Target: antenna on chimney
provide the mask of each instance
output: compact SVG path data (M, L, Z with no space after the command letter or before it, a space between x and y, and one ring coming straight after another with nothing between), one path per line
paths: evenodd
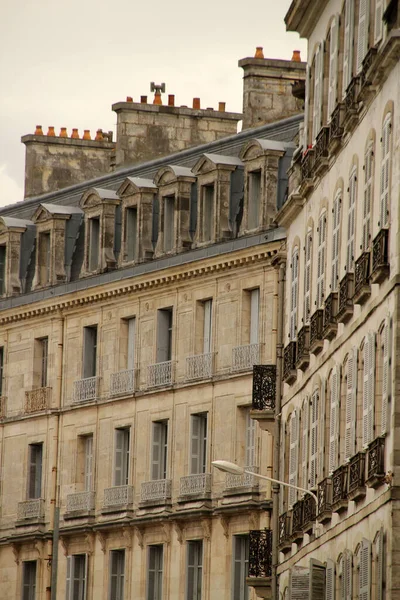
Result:
M165 83L157 84L156 84L153 82L151 82L150 85L150 91L153 92L157 92L165 93L166 89Z

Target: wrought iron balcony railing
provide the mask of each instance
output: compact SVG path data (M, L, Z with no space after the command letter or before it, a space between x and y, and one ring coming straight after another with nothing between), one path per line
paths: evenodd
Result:
M180 494L182 497L189 496L200 496L202 497L211 493L211 473L204 473L200 474L194 474L180 478Z
M253 365L258 364L260 357L260 344L249 344L236 347L232 348L232 371L236 371L247 370L252 369Z
M147 373L147 383L148 387L155 387L171 385L172 381L173 361L163 361L165 362L156 363L148 366Z
M110 381L110 395L115 396L133 393L135 388L135 369L127 369L111 374Z
M84 491L67 495L66 502L66 511L69 513L75 512L84 513L89 513L95 509L95 492L89 491Z
M114 508L127 507L133 503L133 485L123 485L121 486L114 486L110 488L105 488L104 493L103 508L110 509Z
M325 339L332 340L336 336L338 325L337 318L338 300L338 296L337 292L333 292L328 295L325 301L324 307L323 328L323 335Z
M339 102L332 113L330 124L330 135L329 140L330 148L335 145L339 143L342 137L343 133L343 127L344 105Z
M332 511L332 480L328 477L318 483L317 497L318 499L318 513L317 517L320 522L324 522L331 519Z
M279 516L279 546L282 551L286 549L291 549L291 513L287 512Z
M354 293L354 273L347 272L340 282L339 287L339 297L337 317L337 322L347 323L352 316L354 311L353 297Z
M307 324L299 330L297 337L296 367L304 371L308 367L310 360L310 342L309 344L310 336L310 328Z
M265 529L263 530L251 530L249 533L249 563L248 576L250 577L263 578L268 578L272 576L272 529Z
M165 502L171 498L171 490L172 488L170 479L159 479L141 483L141 502L151 502L160 501Z
M286 383L290 384L294 382L297 377L296 362L296 341L292 341L285 347L284 352L283 379Z
M31 521L38 521L44 519L44 500L39 498L37 499L32 499L18 503L18 508L17 517L18 521L30 520Z
M355 278L353 302L356 304L363 304L369 297L371 293L370 276L370 259L371 253L368 251L362 253L355 263Z
M316 508L317 510L315 499L309 494L305 494L303 502L303 531L308 532L312 529L316 519Z
M323 348L324 341L323 334L323 319L324 313L323 309L317 309L313 314L310 319L310 352L314 354L318 354Z
M204 379L212 377L213 371L213 353L206 353L203 354L192 356L186 358L186 380L191 381Z
M348 486L348 465L343 465L337 469L336 469L332 475L332 508L335 512L339 512L346 509L348 504L347 490Z
M297 542L303 538L303 529L304 507L304 500L299 500L293 505L292 520L292 534L291 532L292 541Z
M351 81L347 88L344 103L345 101L345 117L346 123L350 117L356 113L357 113L358 105L357 99L359 91L359 83L360 85L359 76L354 76Z
M259 482L259 478L256 477L249 473L237 474L230 474L230 473L226 475L226 481L225 486L227 490L230 490L238 488L251 488L258 487ZM245 469L254 473L259 473L259 466L246 466Z
M314 169L315 153L314 149L311 148L306 151L301 164L301 173L302 183L305 185L312 182L314 175Z
M371 85L371 80L370 76L371 72L371 68L373 65L377 52L377 47L370 47L365 57L362 62L362 70L360 74L360 97L365 93L365 88Z
M390 269L389 260L389 252L388 243L389 229L381 229L373 241L372 248L372 257L371 280L372 283L381 283L389 274Z
M357 500L366 495L365 478L365 452L360 452L351 458L348 468L348 498L351 500Z
M73 399L74 403L83 403L92 400L96 399L98 395L99 379L98 377L91 377L89 378L81 379L74 382Z
M50 407L51 387L42 387L25 392L25 413L32 413L48 409Z
M275 410L276 396L276 365L253 365L253 379L252 402L252 408L258 410L268 410L273 411Z
M367 453L367 478L366 482L369 487L376 487L384 481L385 477L384 459L385 445L385 437L378 437L369 445Z
M316 139L315 148L315 153L314 170L315 174L319 174L328 166L329 150L329 141L330 127L322 127Z

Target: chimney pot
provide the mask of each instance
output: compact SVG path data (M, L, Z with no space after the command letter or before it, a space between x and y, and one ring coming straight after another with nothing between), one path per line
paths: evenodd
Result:
M301 62L301 58L300 51L298 50L294 50L293 53L292 58L291 60L295 62Z
M98 129L96 133L95 141L103 141L103 134L102 129Z
M48 129L47 136L54 137L55 137L55 133L54 126L49 126Z
M77 128L73 128L72 131L71 138L74 139L79 139L79 135L78 130Z
M193 98L193 109L200 109L200 98Z
M147 104L147 95L142 95L140 98L140 103Z
M156 88L154 97L153 101L153 105L162 105L161 90Z
M61 127L60 131L60 135L59 137L67 138L68 136L67 132L67 128L65 127Z
M129 96L126 97L126 102L133 102L133 98Z
M81 139L87 140L91 140L90 131L91 130L84 130L83 138Z
M219 102L218 109L219 112L225 112L226 108L226 103L224 102Z
M256 51L254 57L255 58L265 59L264 58L263 47L258 46L260 47L256 47Z
M168 97L168 106L175 106L175 96L173 94L169 94Z
M43 135L43 133L42 126L40 125L36 125L35 134L36 135Z

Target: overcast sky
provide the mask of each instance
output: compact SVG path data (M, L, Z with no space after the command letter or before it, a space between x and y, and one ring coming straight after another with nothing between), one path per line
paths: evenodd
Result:
M239 59L254 55L255 46L263 46L265 57L290 59L294 49L300 49L305 60L305 42L295 34L286 32L283 19L291 0L253 0L246 2L235 0L203 0L199 2L148 0L120 0L116 2L102 0L3 0L0 21L0 111L1 133L0 156L0 206L23 200L24 170L24 145L19 141L22 135L34 132L36 124L41 124L45 134L49 125L55 126L56 134L63 125L71 132L71 128L90 129L93 136L96 129L115 130L116 116L111 110L111 104L131 96L138 102L141 94L152 97L149 88L150 81L166 82L166 94L175 94L175 103L191 106L193 97L201 97L201 107L217 107L219 101L225 101L227 110L242 111L242 70L236 65Z

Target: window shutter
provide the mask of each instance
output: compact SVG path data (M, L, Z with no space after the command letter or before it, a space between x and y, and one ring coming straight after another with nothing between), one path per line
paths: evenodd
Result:
M166 361L170 360L170 336L171 314L171 310L166 309L166 310L158 310L157 337L157 342L156 357L157 363Z
M309 592L310 584L310 570L307 568L298 567L294 567L290 570L289 577L289 600L310 600Z
M258 288L250 291L250 344L258 344L259 317L259 295L260 291Z
M317 463L318 457L318 445L319 441L318 438L319 416L320 409L319 402L319 390L317 389L313 392L310 411L311 415L310 451L309 478L309 488L312 489L317 485L317 479L321 479ZM308 487L306 484L304 487Z
M85 491L92 491L93 473L93 436L92 435L85 437Z
M384 571L384 532L382 527L378 533L377 546L377 600L383 600L383 593Z
M290 426L290 445L289 468L289 483L292 485L297 486L298 465L298 443L299 415L295 409L291 417ZM297 492L294 488L289 488L289 499L288 503L290 509L296 501L297 497Z
M191 430L191 467L190 474L197 474L201 473L200 467L201 463L201 417L197 415L192 415L191 422L192 429Z
M255 457L256 451L256 434L255 436L256 428L256 421L250 417L250 410L248 410L246 414L246 458L245 465L248 467L252 467L256 466L256 461Z
M388 432L388 403L390 395L390 382L391 378L390 367L390 320L387 316L385 320L385 325L382 333L383 337L383 346L382 350L383 360L382 387L381 424L381 434L384 435Z
M153 422L153 428L152 451L152 461L151 476L152 480L157 480L161 479L161 466L162 444L162 423Z
M370 232L371 212L372 194L373 172L373 144L369 144L365 154L364 165L364 195L363 218L363 231L362 248L365 252L370 246L370 239L371 237Z
M114 485L117 486L125 485L128 483L129 473L129 429L116 429L115 463L114 474Z
M347 549L344 554L344 559L342 565L342 580L344 577L344 590L345 594L344 596L344 600L353 600L353 596L352 592L353 586L353 574L352 553Z
M212 301L211 299L204 302L204 319L203 342L203 353L207 354L211 352L212 344L211 330L212 318Z
M383 31L383 0L375 0L375 15L374 38L374 44L377 44L382 39Z
M128 346L127 365L127 369L133 370L135 365L135 346L136 324L136 318L132 318L128 320Z
M302 487L308 489L308 465L309 443L309 401L308 397L303 401L302 418Z
M88 575L88 556L86 553L84 556L84 565L83 576L82 587L83 591L82 598L81 600L86 600L87 596Z
M337 468L338 440L338 428L340 383L340 375L338 366L335 366L332 371L330 391L331 396L330 401L330 433L329 456L329 473L332 473Z
M370 600L371 576L371 544L369 540L363 539L361 543L360 554L359 586L359 600Z
M309 600L323 600L325 593L325 586L326 570L324 565L315 559L311 558L310 561L310 581L309 596Z
M336 105L337 99L337 85L338 63L339 18L336 14L332 21L330 29L330 46L329 69L329 80L328 103L328 117L329 119Z
M347 363L347 374L346 397L346 417L345 440L345 459L348 460L355 454L356 428L356 413L357 391L357 348L354 347L350 352Z
M321 308L324 298L325 265L326 237L326 211L319 217L318 232L318 249L317 272L317 296L316 300L317 308Z
M67 556L66 575L66 600L73 600L72 593L73 590L72 585L71 578L72 580L72 556Z
M314 81L314 95L313 118L313 140L315 140L320 130L322 122L322 109L323 87L323 47L321 43L316 50L315 58Z
M383 228L388 226L389 218L389 184L390 162L390 147L391 125L391 114L389 113L385 119L382 131L381 156L381 170L380 193L380 227Z
M359 0L359 14L358 29L357 52L357 66L356 70L358 74L362 69L362 62L367 53L368 49L368 40L369 18L369 0Z
M339 190L335 198L333 208L333 219L332 250L332 261L331 284L331 290L332 292L336 291L338 286L339 272L339 264L340 242L340 217L341 195L341 191Z
M287 475L285 467L285 444L284 440L286 439L286 423L282 419L281 424L281 433L280 431L282 443L280 445L280 449L279 454L280 458L279 473L279 479L283 481L287 481ZM285 492L285 488L280 487L279 498L279 514L282 514L284 512Z
M325 401L325 380L322 378L321 383L319 405L319 455L317 473L318 480L322 480L324 476L325 470L325 412L326 408Z
M311 283L312 271L311 273L312 265L312 233L313 232L309 231L306 238L305 259L304 286L304 324L309 324L310 317L311 313Z
M372 441L374 436L374 428L375 406L375 370L376 366L375 353L375 335L372 331L368 334L369 340L369 360L368 395L368 443Z
M354 30L354 0L346 0L345 9L344 43L343 62L342 98L345 97L347 88L352 78L353 56Z
M333 560L329 559L328 558L326 566L326 581L325 600L335 600L335 564Z
M299 259L299 255L298 248L296 248L293 253L292 258L292 268L291 291L291 304L290 327L290 340L296 340L297 324L297 317L298 295L298 279Z
M349 184L349 197L348 220L347 247L347 255L346 266L347 272L353 272L354 268L354 258L355 220L356 195L357 193L357 183L356 170L354 169L351 174Z
M364 363L363 368L363 447L366 447L371 440L369 438L368 416L369 410L369 374L370 370L369 366L370 354L369 348L370 340L368 334L365 338L363 352L363 359Z
M308 148L309 138L309 126L310 104L310 88L311 82L310 75L311 73L309 65L307 63L306 69L305 92L305 99L304 116L303 151L304 151Z

